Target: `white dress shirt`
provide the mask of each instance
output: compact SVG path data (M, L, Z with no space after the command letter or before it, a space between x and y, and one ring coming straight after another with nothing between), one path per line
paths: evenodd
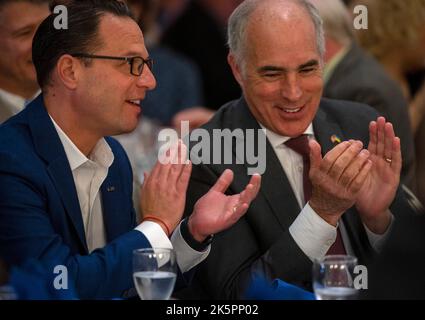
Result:
M337 228L329 224L316 213L304 199L303 178L303 165L302 156L284 144L290 137L281 136L267 129L266 135L276 154L288 179L300 207L300 213L290 227L289 231L294 240L301 249L312 261L324 257L329 249L336 240ZM388 235L391 227L382 235L374 234L365 226L367 235L372 246L375 250L379 251ZM340 219L339 226L341 234L347 254L353 255L353 251L344 224ZM312 124L310 124L303 134L308 135L309 139L314 139L314 133ZM264 129L264 125L259 125Z
M115 159L112 151L107 142L102 138L96 145L88 158L81 152L50 116L53 123L65 150L66 155L69 162L77 192L83 220L87 245L90 252L98 248L102 248L107 244L100 190L101 185L107 176L109 168ZM182 272L186 272L206 258L210 250L210 246L203 252L199 252L191 248L185 241L180 232L180 226L175 230L171 238L171 242L163 230L157 223L149 221L144 221L134 229L142 232L148 240L152 247L163 248L174 248L177 254L177 262Z
M25 99L22 97L11 93L4 90L0 89L0 99L7 102L8 108L10 109L9 112L13 115L17 114L18 113L24 109L25 105Z
M37 92L30 100L26 100L26 99L20 96L11 93L4 90L0 89L0 98L8 103L8 105L10 108L11 113L14 115L18 113L24 109L26 105L40 93L40 91Z

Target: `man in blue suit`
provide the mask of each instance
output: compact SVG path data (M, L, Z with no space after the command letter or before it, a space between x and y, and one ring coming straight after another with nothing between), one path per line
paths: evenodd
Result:
M229 196L223 195L233 178L233 173L228 169L211 189L198 203L191 217L180 223L184 208L186 191L192 165L184 158L177 164L165 164L158 162L150 174L146 174L142 194L142 223L137 225L132 200L132 171L127 157L121 146L109 136L129 132L136 127L141 110L140 105L147 92L156 86L151 62L144 44L142 32L132 19L125 4L112 0L92 0L78 2L68 6L68 30L58 27L53 13L39 27L33 40L33 60L42 94L22 112L9 120L0 127L0 255L10 264L20 264L33 257L53 267L58 264L66 266L80 298L107 298L120 296L132 286L132 250L143 247L173 247L177 252L177 262L182 272L188 271L208 256L210 235L228 228L244 214L259 188L260 177L255 174L244 191L237 195ZM179 143L165 155L176 160L179 154L186 154L185 145Z

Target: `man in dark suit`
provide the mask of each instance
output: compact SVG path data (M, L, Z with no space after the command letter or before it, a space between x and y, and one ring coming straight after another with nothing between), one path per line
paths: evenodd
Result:
M243 89L243 97L222 107L204 129L211 133L216 129L267 129L265 153L258 155L266 164L260 193L244 217L229 229L215 236L210 255L202 264L192 287L179 294L183 297L242 298L250 281L258 274L283 280L311 290L311 278L312 260L321 258L327 254L355 254L361 263L367 263L384 242L393 221L393 214L409 209L398 186L401 167L400 141L395 135L391 124L381 117L376 122L377 113L369 107L355 103L321 99L323 84L322 76L324 43L321 21L316 9L305 0L247 0L236 9L229 20L229 61L236 79ZM228 193L237 193L249 179L247 161L240 162L241 156L231 148L227 150L232 156L232 163L208 164L204 163L194 166L189 186L186 210L187 215L196 201L226 168L232 168L236 177ZM254 139L254 149L260 153L259 139Z
M132 251L144 247L174 247L177 253L177 262L182 272L187 272L206 257L209 251L208 236L230 226L243 214L259 187L260 177L254 177L247 189L239 195L227 196L223 194L232 180L233 174L227 170L200 202L200 206L191 217L180 224L185 202L185 194L191 170L191 164L185 161L185 146L180 142L166 153L150 174L146 174L142 192L141 208L143 213L142 222L137 226L132 200L132 172L127 156L118 142L108 136L129 132L137 126L140 104L148 90L152 90L156 83L141 31L124 4L114 0L89 0L68 5L68 30L57 28L54 13L44 20L35 34L33 45L33 59L42 93L23 111L0 126L0 257L10 264L21 264L34 258L51 268L52 273L56 265L63 265L80 298L105 298L118 297L132 287Z
M401 182L411 188L415 189L415 153L411 126L408 111L408 104L398 85L386 72L379 62L369 55L357 45L353 32L352 23L347 9L341 0L309 0L317 8L323 20L325 35L325 52L324 61L326 65L324 69L324 79L325 83L323 96L328 98L355 101L369 105L374 108L390 122L394 124L395 133L400 137L402 144L403 165L401 175Z

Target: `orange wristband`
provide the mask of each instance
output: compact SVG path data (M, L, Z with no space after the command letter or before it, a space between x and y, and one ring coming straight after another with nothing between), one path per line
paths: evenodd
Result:
M158 218L154 216L148 216L150 215L146 216L142 219L142 223L144 221L150 221L157 222L164 226L166 230L167 237L170 237L171 233L169 228L165 222L159 218Z

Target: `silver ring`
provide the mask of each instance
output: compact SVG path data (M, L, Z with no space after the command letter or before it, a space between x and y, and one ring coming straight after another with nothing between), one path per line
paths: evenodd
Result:
M387 157L384 158L387 163L391 164L392 163L392 159L390 158L385 158Z

